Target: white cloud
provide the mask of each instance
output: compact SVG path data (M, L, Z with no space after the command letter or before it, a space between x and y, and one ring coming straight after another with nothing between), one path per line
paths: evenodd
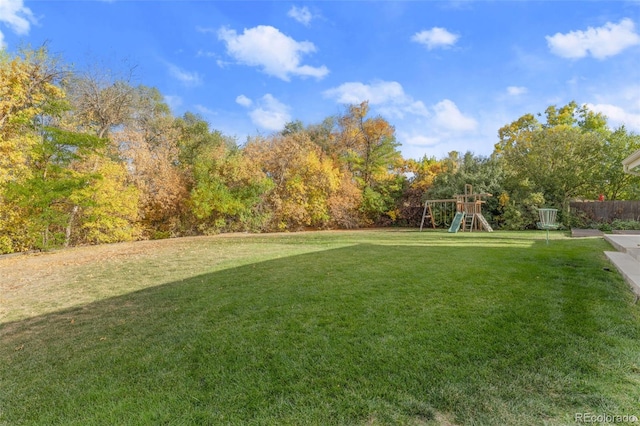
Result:
M347 82L335 88L329 89L323 92L324 97L335 99L337 103L348 104L358 104L364 101L369 101L369 106L377 106L379 111L383 114L399 118L403 118L405 114L417 115L427 117L429 113L426 107L421 101L417 101L405 93L401 84L394 81L384 81L378 80L370 84L366 84L359 82Z
M471 117L466 116L461 112L453 101L446 99L433 106L435 112L434 123L437 127L444 131L458 133L470 132L476 130L478 126L478 122Z
M455 103L449 99L445 99L428 108L421 100L416 100L406 93L401 85L394 81L375 81L370 84L358 82L349 82L325 91L323 95L328 98L333 98L337 103L350 104L356 104L368 100L371 108L377 113L388 119L394 118L394 126L397 132L397 139L402 145L403 155L420 158L426 151L444 156L448 152L452 150L465 150L477 143L479 124L477 120L461 112Z
M287 15L302 24L308 26L312 20L313 16L309 10L306 6L299 8L293 5L289 11L288 11Z
M218 38L225 42L228 54L240 63L251 66L261 67L264 73L280 78L285 81L289 81L291 75L303 77L314 77L320 79L327 75L329 71L326 66L314 67L307 65L301 65L302 56L317 51L313 43L306 41L299 42L287 36L274 27L261 25L253 28L247 29L240 35L234 30L222 27L218 32Z
M602 113L608 118L608 122L611 127L616 127L623 124L629 130L637 132L640 131L640 113L635 113L629 112L622 108L622 107L610 104L587 104L588 108L593 111Z
M397 82L376 81L369 85L359 82L349 82L325 91L323 95L329 98L334 98L338 103L349 104L356 104L368 100L370 106L375 106L379 112L402 119L406 113L422 118L430 118L433 125L446 132L466 132L475 130L479 124L475 119L465 116L451 100L445 99L432 107L432 114L422 101L417 101L405 93L401 85Z
M324 92L325 97L335 98L337 102L345 104L356 104L368 100L371 105L382 104L403 98L405 95L402 86L398 83L394 81L389 82L385 81L377 81L369 85L359 82L347 82L335 88L329 89Z
M174 111L178 108L183 104L183 100L180 96L174 95L164 95L164 102L169 106L172 111Z
M627 87L621 88L621 95L623 98L633 102L636 108L640 108L640 82L636 82L636 83Z
M552 36L545 36L551 52L558 56L566 58L574 59L586 57L590 54L595 58L602 59L618 54L627 48L635 45L640 44L640 37L635 31L635 27L634 23L631 19L625 18L617 24L607 22L604 26L596 28L589 27L586 31L572 31L566 34L557 33Z
M422 147L428 147L436 145L440 142L440 138L414 133L409 133L399 132L398 137L403 143L408 145Z
M279 101L270 94L267 94L258 101L258 107L250 112L250 116L254 124L268 130L277 131L283 129L285 124L291 120L291 116L289 113L289 107Z
M444 158L452 151L456 151L463 153L470 151L480 155L489 155L492 151L487 147L493 147L495 130L488 136L478 131L472 133L460 134L444 132L428 127L428 123L423 123L423 126L409 126L402 128L396 126L397 132L397 141L402 144L401 149L404 157L418 159L425 155L429 157Z
M266 94L254 103L251 99L243 95L239 95L236 99L237 103L248 108L255 107L249 111L249 115L253 123L259 127L267 130L276 131L282 130L285 124L292 120L291 116L289 112L290 108L286 105L282 103L270 94Z
M244 95L239 95L236 99L236 103L245 107L249 107L253 104L252 100Z
M430 50L440 47L445 48L453 46L459 38L459 35L451 33L444 28L436 27L429 30L424 30L413 35L411 40L418 43L423 44Z
M178 80L185 85L190 87L195 86L202 84L202 79L197 72L189 72L171 63L167 63L167 65L170 75Z
M217 57L217 54L214 52L203 50L198 50L197 54L196 52L196 57L202 57L213 58Z
M628 104L630 108L640 111L640 84L634 84L621 88L617 93L625 104Z
M526 87L518 86L510 86L508 87L507 88L507 93L512 96L517 96L525 94L529 91Z
M427 108L422 101L415 101L408 97L402 101L378 106L377 109L381 114L392 118L403 119L406 114L414 116L428 117L430 114Z
M37 22L30 9L24 6L22 0L0 0L0 21L8 25L16 34L25 35L30 31L30 25Z
M205 106L198 104L195 106L196 111L206 116L213 116L217 115L217 112Z
M11 30L11 31L19 35L25 35L29 33L31 25L37 23L37 21L29 8L25 7L22 0L0 0L0 23L5 23ZM0 48L6 46L4 39L4 35L0 30Z
M197 31L204 34L211 33L211 34L215 34L218 32L213 28L212 28L196 26L196 31Z

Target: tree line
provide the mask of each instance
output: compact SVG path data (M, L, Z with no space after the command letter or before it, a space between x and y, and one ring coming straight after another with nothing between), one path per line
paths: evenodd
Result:
M175 117L156 88L132 84L131 76L97 68L78 72L42 48L22 50L14 55L0 50L0 253L67 246L240 231L261 232L419 224L424 199L447 198L462 192L468 182L478 191L496 195L487 202L487 216L497 228L524 229L533 226L537 207L554 206L566 211L568 200L578 198L592 199L603 193L608 199L637 198L640 194L639 178L622 173L621 160L640 147L640 137L622 127L610 130L605 117L573 102L559 108L552 106L546 109L543 122L530 113L499 129L495 151L488 157L452 152L445 158L403 159L393 126L383 117L371 115L367 102L345 106L343 112L308 126L298 120L289 123L277 134L252 136L242 143L212 128L200 115L189 113Z

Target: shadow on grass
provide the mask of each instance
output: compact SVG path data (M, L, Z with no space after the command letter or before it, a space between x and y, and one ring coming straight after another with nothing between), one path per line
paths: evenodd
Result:
M22 259L17 271L7 270L7 265L0 264L0 275L7 271L9 276L0 281L0 324L58 311L152 287L204 274L253 263L360 244L451 247L472 245L477 249L484 247L528 247L534 244L535 236L527 233L465 234L452 235L445 232L429 232L419 233L414 230L400 229L335 231L304 233L257 235L237 237L210 237L178 239L174 241L164 240L158 254L148 246L151 242L126 243L122 254L111 250L106 258L100 256L108 246L67 250ZM79 263L74 259L73 252L80 258Z
M602 270L602 261L586 246L573 244L571 250L549 250L542 241L532 247L491 247L490 241L481 246L422 246L361 244L267 261L202 275L47 315L2 325L2 347L0 351L0 423L59 424L145 424L149 423L226 424L355 424L435 422L444 413L459 424L525 424L567 422L575 412L636 409L639 397L640 321L621 278Z

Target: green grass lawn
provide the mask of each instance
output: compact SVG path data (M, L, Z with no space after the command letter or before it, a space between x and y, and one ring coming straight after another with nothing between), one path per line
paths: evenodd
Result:
M610 247L601 239L570 239L556 232L547 246L544 232L450 234L442 232L388 231L329 232L175 240L176 250L166 248L152 256L135 256L116 263L94 262L72 267L48 293L11 300L14 305L42 299L38 313L16 305L0 325L0 425L266 424L319 425L454 424L495 425L574 424L574 414L585 412L640 416L640 309L623 279L610 268L602 252ZM65 300L65 307L56 306L56 300Z

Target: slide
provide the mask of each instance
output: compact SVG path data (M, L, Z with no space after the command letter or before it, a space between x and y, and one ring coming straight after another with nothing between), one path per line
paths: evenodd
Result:
M465 213L463 212L457 212L448 231L450 233L456 233L459 231L461 224L465 217Z

